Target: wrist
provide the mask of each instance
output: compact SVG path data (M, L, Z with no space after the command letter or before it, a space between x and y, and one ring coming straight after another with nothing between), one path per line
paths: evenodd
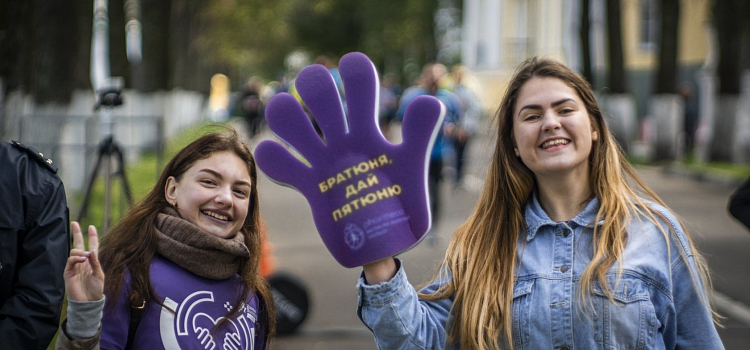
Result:
M102 312L105 302L105 298L103 297L99 300L81 302L69 299L68 298L67 319L67 334L76 339L87 339L95 336L98 331L101 324Z
M380 284L378 283L386 282L393 278L398 270L395 259L392 257L387 257L387 258L363 265L365 278L365 282L369 285Z

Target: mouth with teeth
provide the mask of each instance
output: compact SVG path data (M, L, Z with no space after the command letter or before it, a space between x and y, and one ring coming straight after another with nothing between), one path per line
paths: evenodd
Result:
M225 221L230 221L230 218L227 216L214 212L205 210L201 210L201 213L205 215L209 216L218 220Z
M550 140L543 143L541 146L542 149L547 149L556 146L566 145L571 142L569 141L571 140L563 139L553 139L555 140Z

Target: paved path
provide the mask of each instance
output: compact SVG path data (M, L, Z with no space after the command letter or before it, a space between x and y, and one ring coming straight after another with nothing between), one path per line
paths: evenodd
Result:
M292 190L274 184L262 175L259 184L263 214L267 222L277 261L277 270L290 273L299 277L307 284L311 294L311 313L297 335L278 338L273 348L279 350L304 349L376 349L370 333L355 315L357 292L355 286L360 270L343 268L335 262L316 233L309 208L303 196ZM676 175L665 175L661 168L646 167L637 169L643 178L684 221L700 249L706 256L713 275L715 289L719 297L720 313L731 316L725 322L725 328L720 331L727 349L746 350L750 341L750 312L746 305L750 305L750 232L729 217L725 210L726 200L732 189L727 186L698 181ZM470 147L469 175L465 187L455 190L446 183L441 190L445 203L435 232L437 237L435 241L425 241L402 256L410 281L417 286L429 280L444 254L450 235L468 215L476 201L488 160L491 155L492 137L486 134ZM271 137L266 133L258 139Z

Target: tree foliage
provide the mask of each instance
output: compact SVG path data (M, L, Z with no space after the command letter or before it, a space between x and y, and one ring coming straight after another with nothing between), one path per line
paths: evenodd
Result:
M337 58L350 51L362 51L371 57L381 71L416 75L423 63L435 60L436 54L433 25L437 2L433 0L393 0L371 1L341 0L286 0L272 1L250 0L169 0L151 1L139 0L143 37L142 62L137 64L127 61L125 49L125 21L124 0L109 0L111 75L125 77L126 87L143 91L170 90L176 88L207 92L211 74L223 73L234 79L236 89L252 74L275 79L284 69L284 59L292 51L302 49L314 56L325 54ZM93 11L93 1L62 2L35 0L5 0L0 3L0 77L7 87L6 91L22 90L35 96L38 102L66 102L74 89L90 89L89 68Z

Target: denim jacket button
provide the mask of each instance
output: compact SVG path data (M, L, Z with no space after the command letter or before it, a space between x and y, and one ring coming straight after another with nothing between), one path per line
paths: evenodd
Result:
M564 273L569 270L569 266L567 265L563 265L560 269L561 272ZM559 348L562 350L567 350L564 348Z
M569 236L571 232L570 229L564 229L563 231L563 235L564 237L568 237Z
M558 350L570 350L568 346L564 346L557 349Z

